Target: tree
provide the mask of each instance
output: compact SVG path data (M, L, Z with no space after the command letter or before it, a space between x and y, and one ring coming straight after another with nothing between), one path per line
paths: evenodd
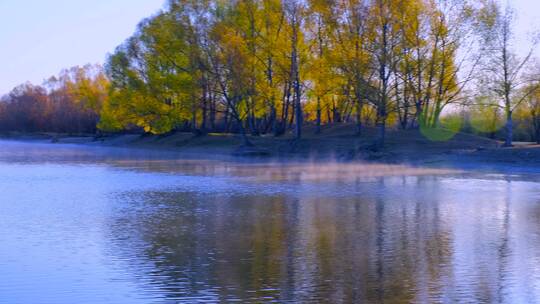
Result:
M506 120L506 134L504 146L508 147L512 146L513 134L513 116L514 110L532 94L538 89L538 85L530 85L535 81L526 74L525 69L526 65L530 61L536 45L534 40L528 52L525 56L521 57L516 54L513 49L513 44L515 37L512 27L514 19L514 14L512 9L509 5L502 9L498 3L494 1L488 1L481 15L481 28L485 45L484 78L481 85L486 85L497 95L497 100L493 101L494 105L501 107L504 111Z
M399 55L399 25L397 17L396 19L397 9L396 2L389 0L374 0L370 9L370 41L369 50L373 59L372 67L375 77L374 84L377 89L377 96L373 103L377 111L377 124L379 131L376 145L381 148L385 143L386 126L392 94L393 82L398 80L392 75L401 58Z
M343 92L347 99L352 99L356 116L356 132L360 135L362 128L362 115L365 105L369 102L375 102L376 96L373 84L373 72L370 68L373 61L373 55L370 51L370 36L368 23L369 11L369 7L366 1L356 0L345 1L340 5L335 7L331 13L327 15L328 20L327 23L335 25L332 37L335 44L336 55L334 59L336 67L338 68L343 78L342 82Z
M108 80L105 76L101 67L97 65L88 65L81 67L75 67L63 70L58 76L50 77L41 87L29 83L18 86L2 99L0 106L0 129L4 131L39 132L78 133L96 133L96 126L102 106L108 98Z
M177 12L160 14L141 23L136 34L119 47L114 54L109 57L106 66L107 75L111 80L110 104L104 108L111 112L103 115L110 117L115 117L123 128L134 126L143 128L145 132L157 134L165 133L176 128L183 122L190 121L193 129L197 127L196 119L198 111L197 104L199 87L197 80L200 75L195 57L196 49L195 43L190 39L189 26L184 16Z
M302 1L298 0L291 0L284 3L285 13L289 26L288 34L290 39L290 52L288 55L291 61L290 68L290 82L292 90L293 101L295 112L295 127L294 132L296 140L301 139L302 133L303 116L302 103L302 88L303 84L300 75L301 71L301 55L303 44L302 26L303 26L305 14L305 7Z

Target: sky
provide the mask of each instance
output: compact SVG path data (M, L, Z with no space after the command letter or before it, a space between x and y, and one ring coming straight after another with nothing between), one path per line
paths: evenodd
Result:
M57 74L64 68L91 63L104 63L107 54L111 52L134 32L138 23L144 18L150 16L163 7L164 0L6 0L0 0L0 95L7 93L16 85L29 81L36 84L41 84L43 80Z
M515 9L516 13L516 18L515 31L525 34L529 34L533 31L540 31L540 0L507 0L508 3ZM520 39L525 40L522 34Z
M49 77L57 74L64 68L91 63L103 63L107 55L133 33L139 21L155 13L163 7L164 0L0 0L0 95L7 93L16 85L29 81L36 84L40 84ZM516 32L525 33L530 32L534 29L540 29L540 0L507 0L517 11ZM525 35L521 35L520 40L525 44Z

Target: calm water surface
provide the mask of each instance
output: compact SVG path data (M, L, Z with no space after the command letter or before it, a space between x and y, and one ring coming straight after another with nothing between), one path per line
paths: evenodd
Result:
M540 178L532 173L520 176L372 165L248 163L211 160L179 159L176 154L119 149L0 141L0 303L190 303L197 302L410 303L540 303Z

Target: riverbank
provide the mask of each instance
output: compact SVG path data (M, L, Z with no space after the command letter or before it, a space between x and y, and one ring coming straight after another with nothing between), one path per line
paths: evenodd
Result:
M74 136L44 133L40 134L10 134L7 138L21 140L39 140L57 143L115 147L127 147L174 151L196 156L249 157L261 157L295 161L310 160L365 161L382 163L461 167L478 166L488 167L492 166L519 167L536 170L540 170L540 145L517 145L511 148L502 148L500 142L477 136L461 133L446 141L436 141L428 139L417 130L389 130L384 149L374 149L373 145L377 130L366 128L362 135L354 135L354 126L348 125L324 127L321 134L315 134L314 129L306 128L303 139L297 142L290 134L277 138L270 135L249 137L254 147L241 147L242 140L238 135L212 133L202 136L189 133L176 133L164 135L110 135L97 138L89 135Z

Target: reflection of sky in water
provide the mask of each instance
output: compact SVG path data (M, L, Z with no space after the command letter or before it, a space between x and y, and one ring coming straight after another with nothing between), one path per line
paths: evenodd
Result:
M12 143L3 144L0 150L0 303L74 303L141 303L171 301L284 301L455 302L535 303L540 297L540 191L535 177L472 173L393 166L325 164L296 164L286 167L280 164L260 163L240 164L228 161L171 160L176 154L115 149Z

